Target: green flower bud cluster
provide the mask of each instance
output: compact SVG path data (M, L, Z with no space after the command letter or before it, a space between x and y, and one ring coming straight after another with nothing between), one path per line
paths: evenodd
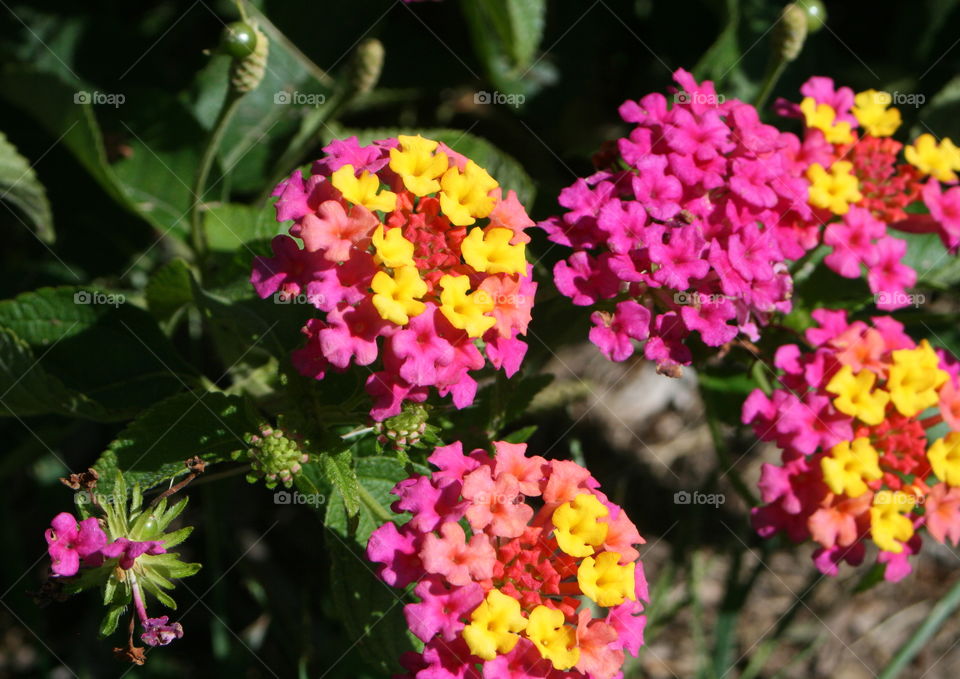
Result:
M235 460L245 457L249 458L251 465L251 471L246 477L249 482L254 483L262 479L270 490L281 483L288 488L292 486L294 476L300 472L303 464L309 461L309 454L302 449L303 442L297 435L287 436L282 430L264 426L258 434L249 434L244 437L250 448L234 452L232 456Z

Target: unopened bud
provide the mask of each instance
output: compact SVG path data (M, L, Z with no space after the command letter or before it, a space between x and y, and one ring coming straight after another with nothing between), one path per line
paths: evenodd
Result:
M264 77L267 63L269 48L269 42L266 36L255 26L249 26L254 35L253 43L245 43L245 47L252 44L252 49L244 56L239 58L235 56L230 71L230 84L234 91L242 94L255 90Z
M774 55L781 60L787 62L795 60L799 56L808 32L808 20L807 13L796 3L791 3L784 8L774 30L772 39Z
M357 94L367 93L375 88L381 76L384 60L384 46L377 38L369 38L362 41L357 47L352 56L349 77L349 84L351 91Z

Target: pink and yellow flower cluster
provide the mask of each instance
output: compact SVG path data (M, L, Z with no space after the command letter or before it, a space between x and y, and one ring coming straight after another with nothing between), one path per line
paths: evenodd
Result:
M370 536L367 552L385 582L398 588L414 584L418 602L405 605L404 612L411 631L426 645L421 653L408 652L401 660L410 677L454 676L520 679L578 677L609 679L619 675L626 650L635 656L643 642L643 603L649 597L637 546L644 541L623 510L605 496L587 470L576 463L526 455L526 445L495 442L493 456L480 449L464 454L460 442L436 449L429 460L437 469L431 476L417 475L396 484L394 511L410 514L405 524L385 523Z
M956 184L960 163L960 151L947 137L938 142L931 134L923 134L907 147L891 137L901 124L901 115L889 93L870 89L856 94L848 87L836 88L830 78L813 77L800 88L804 97L799 105L779 100L776 106L782 114L802 118L804 126L803 140L795 158L805 166L804 174L809 182L809 202L813 209L812 219L795 220L792 226L803 249L811 249L822 243L830 249L823 262L840 276L853 279L864 275L880 309L891 310L909 305L910 298L905 291L916 283L916 272L901 261L907 249L906 241L889 235L887 227L901 231L938 233L946 246L955 251L960 244L960 188L954 187L944 191L940 183ZM922 200L929 214L909 214L905 208Z
M812 352L791 344L779 347L775 359L781 386L768 395L756 389L744 403L743 418L762 440L775 442L782 450L782 465L764 464L759 484L764 505L753 510L753 525L764 538L783 531L793 542L811 539L820 545L813 558L820 571L835 576L842 561L857 565L865 558L867 544L875 543L888 580L897 581L912 571L907 557L921 550L920 528L938 542L960 542L960 367L924 340L918 343L903 332L903 326L889 317L875 317L870 324L860 321L848 322L844 311L814 311L818 325L805 331Z
M309 321L303 330L308 342L292 356L300 373L322 380L328 370L344 371L351 365L372 366L365 386L375 402L370 414L378 421L399 413L404 401L424 402L431 386L461 409L473 402L478 384L469 374L483 367L487 360L510 376L518 370L527 346L518 336L526 332L536 287L525 254L525 228L533 224L512 190L505 197L497 182L477 164L440 143L421 136L401 136L361 146L355 137L332 142L305 180L299 170L275 189L277 221L294 221L287 235L276 236L272 244L274 257L257 257L250 280L262 298L277 294L283 299L302 296L325 315Z

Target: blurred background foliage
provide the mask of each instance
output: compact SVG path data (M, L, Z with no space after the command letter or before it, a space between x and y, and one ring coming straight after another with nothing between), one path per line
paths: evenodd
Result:
M0 183L4 191L0 297L8 299L43 286L73 286L123 293L130 303L121 311L74 306L65 318L77 332L50 349L51 326L64 321L65 308L49 292L0 307L0 325L11 330L0 348L2 406L20 414L0 420L4 559L0 563L0 676L160 676L333 677L382 676L365 659L396 656L401 640L394 601L375 584L342 586L358 566L342 503L320 509L276 506L271 493L247 486L241 475L194 487L187 520L199 526L185 550L205 569L180 587L185 638L128 672L95 637L100 612L93 594L40 610L30 600L47 567L41 531L70 498L56 478L94 463L129 419L160 398L208 383L242 392L297 343L304 311L256 303L246 282L250 261L278 231L267 194L276 181L338 135L375 139L399 128L432 130L518 192L535 220L553 214L559 189L591 171L591 154L626 130L616 114L620 102L666 88L679 66L716 82L720 93L749 100L757 95L768 64L770 31L784 3L771 0L448 0L439 3L262 1L248 9L271 40L265 81L242 101L219 150L202 214L210 250L198 282L174 259L186 256L194 174L226 89L228 57L204 53L216 45L225 23L239 18L230 1L63 2L36 0L4 4L0 14L0 131ZM741 562L747 545L767 558L778 546L754 538L743 506L690 512L675 532L671 496L688 461L670 461L673 480L653 473L642 449L632 456L614 451L596 422L562 406L586 387L577 368L568 393L529 402L549 380L536 376L568 345L581 354L588 320L552 292L548 272L560 254L537 237L532 247L540 286L524 378L511 387L493 384L473 410L448 417L445 426L465 438L511 433L554 455L582 456L613 495L619 494L651 544L668 535L669 555L647 568L657 597L678 581L691 586L680 600L654 599L649 635L652 641L686 609L682 634L695 640L695 676L774 676L756 657L774 647L738 648L735 624L761 568ZM811 75L827 75L857 91L872 88L923 96L924 107L900 107L910 130L960 138L960 1L903 2L827 1L828 20L782 77L772 95L796 100L798 87ZM698 454L712 462L711 444L735 458L752 447L748 436L719 422L738 422L739 403L759 377L751 357L734 355L700 376L705 415L713 437ZM801 284L801 312L826 302L865 311L866 291L819 272ZM953 305L899 314L913 330L949 345L960 339ZM713 562L710 550L726 555L727 588L709 618L716 625L706 634L697 584ZM384 504L400 463L360 461L363 482ZM377 64L357 58L357 46L370 37L381 41L385 56L375 89L356 93ZM948 294L960 272L939 265L923 282ZM909 256L935 264L939 253L918 240ZM726 477L719 463L709 462L707 488ZM277 103L278 93L297 93L292 103ZM336 609L361 612L341 623ZM272 331L268 346L250 347Z

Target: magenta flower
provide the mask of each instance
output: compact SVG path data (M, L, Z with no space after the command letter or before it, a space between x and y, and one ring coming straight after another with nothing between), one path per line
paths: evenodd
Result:
M120 567L127 570L132 568L137 558L144 554L156 555L166 553L161 541L132 541L124 537L120 537L102 549L102 553L105 558L118 558Z
M51 527L45 533L53 573L58 576L69 577L77 574L83 561L96 566L101 559L101 551L107 543L107 536L100 527L97 519L92 517L79 521L70 513L62 512L51 521Z

